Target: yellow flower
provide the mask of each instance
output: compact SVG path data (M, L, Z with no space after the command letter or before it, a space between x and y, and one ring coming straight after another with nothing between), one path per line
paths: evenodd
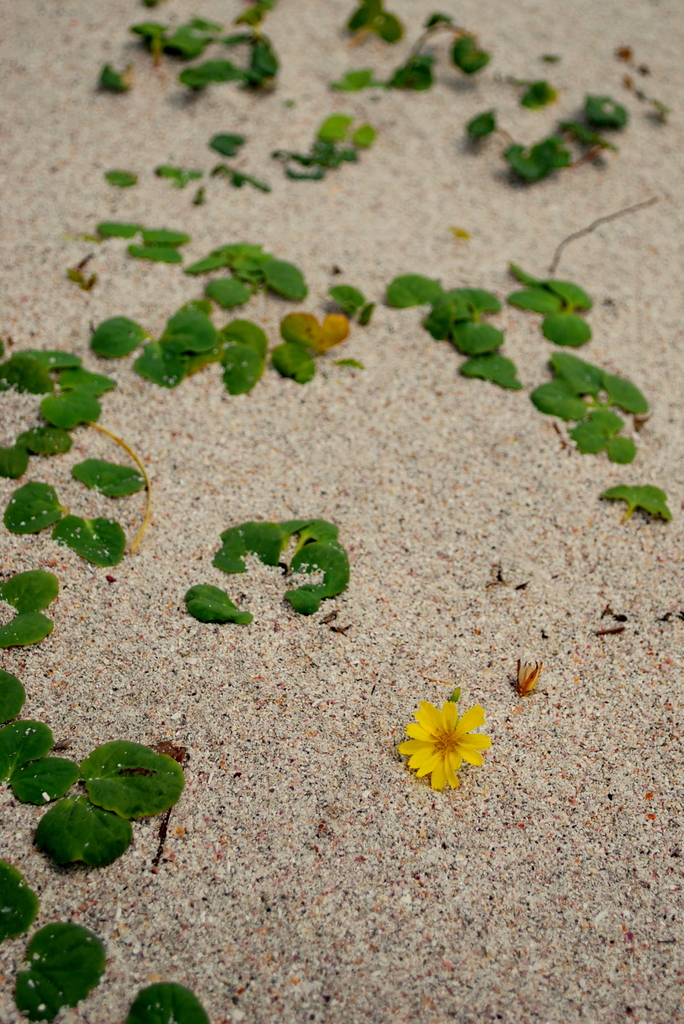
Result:
M459 719L456 704L450 700L444 703L441 711L429 702L421 701L419 710L415 712L416 723L410 723L405 730L411 738L398 746L400 754L410 755L409 768L416 770L419 777L431 774L431 785L433 789L442 790L447 780L453 789L460 785L456 773L464 760L473 765L481 765L483 761L480 751L491 747L491 739L486 735L466 735L484 723L484 710L478 705L468 711Z

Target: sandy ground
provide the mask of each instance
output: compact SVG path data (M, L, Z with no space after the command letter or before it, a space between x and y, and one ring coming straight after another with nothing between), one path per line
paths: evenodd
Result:
M140 986L173 979L195 990L214 1023L371 1021L666 1024L682 1020L682 661L681 531L684 485L681 446L682 349L682 10L676 1L440 3L480 37L494 61L472 81L461 80L441 56L437 85L428 93L340 96L327 85L346 70L369 65L384 75L408 49L371 42L352 50L342 30L352 0L281 0L267 24L283 66L275 93L257 98L227 84L188 99L169 58L157 72L126 30L151 14L132 0L4 0L2 7L2 334L19 347L56 347L81 353L88 368L113 374L120 387L103 399L102 423L142 452L154 481L153 523L139 554L110 571L91 566L49 538L1 535L3 573L51 566L61 581L53 635L36 647L3 652L2 666L20 676L29 694L23 715L42 718L78 759L107 739L172 740L189 748L186 791L172 814L164 860L153 874L159 819L135 823L132 849L107 870L55 869L31 845L40 811L1 793L0 855L18 866L41 897L38 926L58 918L85 924L107 943L108 969L97 991L59 1021L119 1024ZM203 286L174 267L132 261L122 240L97 245L74 237L114 217L189 231L186 263L225 242L254 241L303 268L311 291L303 308L321 315L331 283L352 283L380 302L370 328L356 328L338 354L363 361L363 373L331 365L304 388L268 370L251 395L228 397L215 366L168 392L89 352L90 323L126 314L154 333ZM574 452L529 402L528 392L549 376L539 318L507 307L495 318L526 387L516 394L458 376L459 355L422 331L420 309L391 310L381 300L393 276L414 271L507 295L509 259L543 276L558 241L597 217L654 195L658 205L605 227L568 248L558 273L587 287L595 301L586 358L635 380L654 406L631 467ZM336 521L353 566L349 590L308 620L284 605L280 571L259 567L230 578L210 566L221 530L248 519L316 515ZM633 116L615 154L527 189L509 183L494 141L477 157L463 143L463 124L491 106L514 137L531 143L580 106L586 91L626 101ZM444 701L456 684L463 688L462 707L483 704L493 745L482 768L462 770L460 790L437 793L410 775L395 749L419 699ZM376 125L379 141L362 159L317 183L289 183L269 154L277 147L306 148L324 115L343 110ZM140 522L143 498L96 499L69 475L76 460L121 456L106 439L82 428L69 455L31 463L28 479L44 479L73 509L117 515L130 535ZM234 129L250 136L238 165L273 184L269 196L212 179L204 207L152 173L160 162L210 170L209 136ZM250 627L202 625L185 614L183 593L199 581L223 586L255 615ZM674 518L669 524L637 514L623 526L623 505L599 501L600 491L619 483L653 483L666 489ZM615 47L628 43L652 71L637 83L675 110L664 128L624 89ZM194 13L228 23L242 9L237 0L169 0L150 16L178 21ZM520 108L507 76L548 79L562 91L557 105L535 114ZM16 1024L12 985L27 942L22 937L0 950L0 1019ZM0 444L35 422L37 398L2 397ZM545 660L539 691L523 703L510 685L518 656ZM135 88L123 97L96 92L99 68L135 64ZM278 321L293 305L269 296L245 308L276 344ZM90 252L99 284L87 295L66 279L64 271ZM414 37L429 8L423 0L391 0ZM102 177L112 167L137 171L139 186L116 191ZM596 637L606 605L626 618L624 633ZM321 622L334 609L347 634ZM471 241L455 241L450 225L470 231ZM0 480L2 508L16 485ZM560 53L561 63L542 64L541 53Z

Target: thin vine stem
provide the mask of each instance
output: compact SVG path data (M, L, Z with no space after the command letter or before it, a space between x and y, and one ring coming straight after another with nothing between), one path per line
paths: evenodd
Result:
M110 431L94 422L89 422L87 425L107 436L121 446L130 456L133 459L140 470L145 482L147 498L146 511L142 524L129 549L131 554L135 554L140 544L147 529L150 520L152 503L151 488L151 483L144 464L132 448L122 439Z
M651 206L659 201L659 197L655 196L648 200L638 203L597 219L586 227L569 235L560 242L556 249L548 272L553 274L557 267L565 247L573 241L592 232L600 225L647 207Z

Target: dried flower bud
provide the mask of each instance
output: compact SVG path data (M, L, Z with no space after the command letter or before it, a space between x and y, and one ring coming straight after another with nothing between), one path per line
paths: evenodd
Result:
M517 677L516 692L521 696L529 695L536 687L543 666L543 662L534 663L534 664L523 662L519 659L517 665Z

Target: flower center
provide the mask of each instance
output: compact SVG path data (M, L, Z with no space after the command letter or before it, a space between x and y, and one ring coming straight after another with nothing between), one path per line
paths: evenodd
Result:
M442 732L436 740L435 743L435 751L440 754L444 755L452 753L456 750L458 742L454 731Z

